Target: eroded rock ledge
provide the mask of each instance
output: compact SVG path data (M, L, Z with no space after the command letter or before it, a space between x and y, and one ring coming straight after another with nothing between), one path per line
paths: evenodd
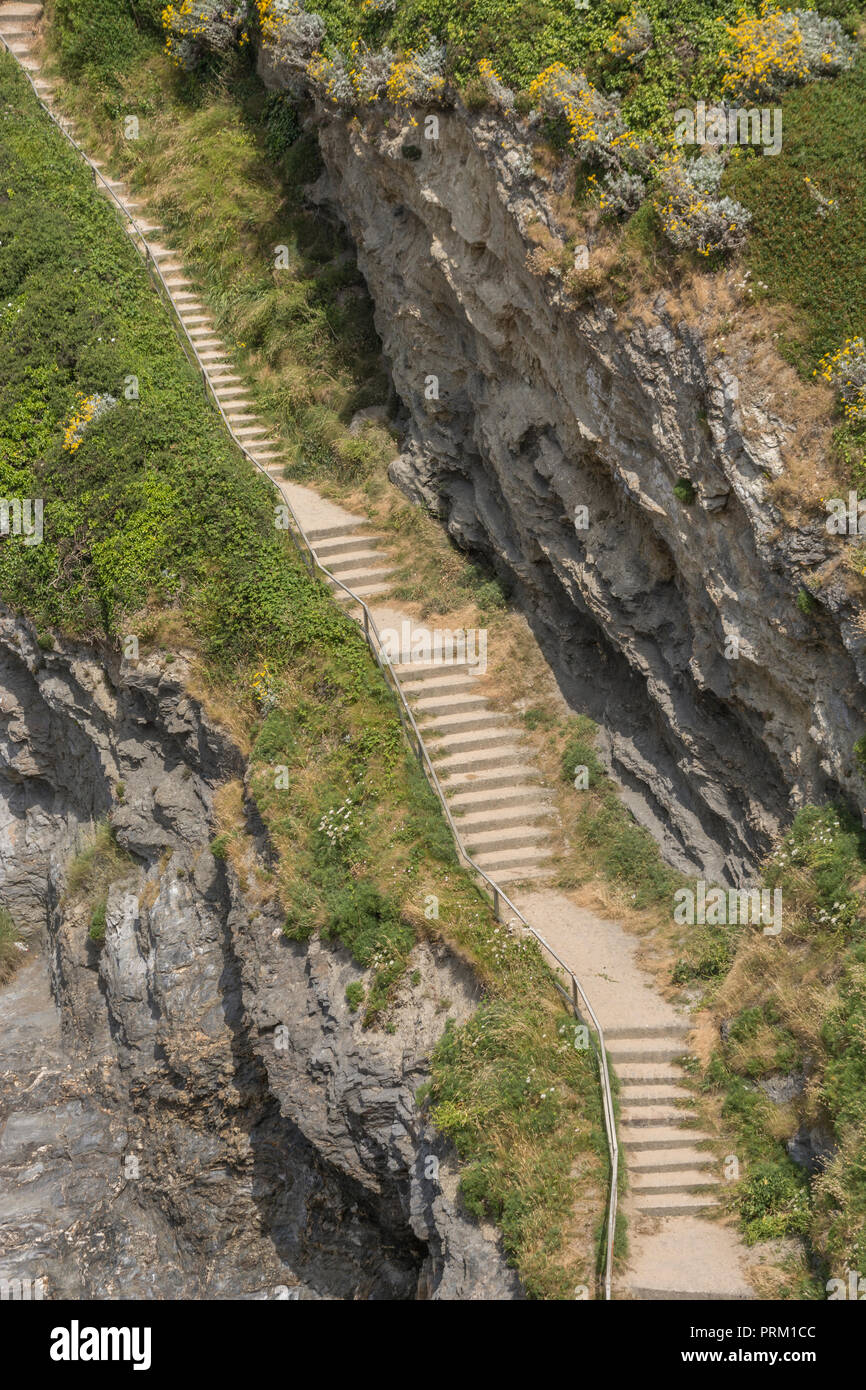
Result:
M457 1019L470 1013L478 996L472 978L446 951L419 945L416 961L423 982L396 1009L394 1034L365 1033L344 1000L346 983L358 973L340 952L286 942L279 918L251 908L229 866L210 855L212 793L219 782L244 774L242 757L184 690L185 663L145 659L133 666L82 646L42 652L27 624L2 615L0 626L0 898L30 930L29 960L0 995L0 1277L46 1281L49 1296L96 1298L520 1298L493 1230L479 1228L460 1211L454 1159L424 1122L413 1099L446 1016L435 1005L444 996ZM89 942L87 911L64 898L65 869L95 822L107 816L132 860L108 894L104 944Z
M773 837L803 802L839 796L858 806L863 792L851 750L864 725L863 635L840 578L824 584L815 615L801 614L796 603L799 586L831 553L822 531L794 531L782 522L766 492L797 432L745 391L696 323L667 308L663 293L630 323L596 303L575 311L552 281L533 274L526 266L530 223L552 224L544 190L509 131L487 115L440 111L438 140L379 117L351 121L319 106L317 116L326 171L314 196L335 208L350 230L376 307L376 322L406 416L406 444L391 476L410 496L437 512L459 545L487 557L515 588L568 698L601 722L604 753L637 817L651 828L673 864L731 883L747 880ZM677 499L673 487L687 477L698 493L692 506ZM577 506L589 508L589 529L575 529ZM284 79L261 65L266 82L278 87ZM739 659L727 659L731 636L739 639ZM436 377L438 400L426 388Z

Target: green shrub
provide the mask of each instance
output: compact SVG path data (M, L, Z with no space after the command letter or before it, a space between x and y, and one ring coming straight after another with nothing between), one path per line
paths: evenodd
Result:
M801 587L798 593L796 602L798 610L805 616L810 616L815 613L819 605L815 596L808 589Z
M5 907L0 906L0 985L5 984L22 962L24 954L16 944L19 940L18 931L11 915Z
M676 984L687 984L697 980L714 980L725 976L733 961L739 936L736 930L712 926L700 929L690 936L686 953L677 960L672 977Z
M679 478L675 484L673 491L678 500L686 505L690 505L694 503L697 497L697 490L691 481L687 478Z
M562 754L561 769L563 780L570 783L574 783L577 767L586 767L588 787L596 787L606 782L606 773L593 747L579 732L570 737Z
M810 1211L808 1187L792 1164L766 1162L758 1165L755 1170L742 1184L738 1195L742 1226L747 1244L784 1237L805 1235L809 1227Z
M356 1012L363 1002L365 995L365 989L363 983L359 981L355 981L348 985L345 992L345 997L349 1007L352 1012Z
M90 919L88 933L90 940L100 944L104 941L106 926L107 895L101 899L94 907Z

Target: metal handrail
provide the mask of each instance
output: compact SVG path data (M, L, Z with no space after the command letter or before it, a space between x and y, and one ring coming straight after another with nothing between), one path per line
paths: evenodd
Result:
M95 163L64 127L62 122L40 97L29 71L19 63L40 106L92 171L95 183L101 183L125 222L128 235L141 239L145 264L151 274L155 274L182 331L184 349L190 348L201 374L206 394L215 406L233 442L249 462L275 487L297 532L288 532L313 576L317 570L346 593L362 611L362 621L347 614L363 630L366 641L395 696L402 728L439 800L461 859L492 893L494 914L502 922L501 906L504 902L530 935L543 948L570 981L570 992L553 973L553 983L581 1023L585 1023L584 1010L595 1031L598 1043L593 1045L597 1060L611 1170L608 1210L604 1285L606 1301L612 1298L612 1273L618 1194L619 1160L614 1104L603 1030L576 975L499 886L469 855L454 821L443 790L409 704L367 604L319 561L311 544L280 484L235 435L161 270L135 217L125 208ZM0 41L11 54L8 42L0 34Z

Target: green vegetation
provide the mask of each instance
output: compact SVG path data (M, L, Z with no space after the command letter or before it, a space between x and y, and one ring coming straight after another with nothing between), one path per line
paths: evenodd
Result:
M522 1008L507 1007L501 998L485 1003L463 1027L448 1027L434 1054L431 1111L435 1125L452 1138L463 1161L461 1191L469 1209L481 1219L493 1219L500 1225L507 1251L530 1251L521 1268L529 1296L548 1298L575 1297L565 1271L550 1262L569 1232L561 1220L550 1224L549 1210L566 1211L574 1154L583 1152L601 1162L605 1152L605 1136L593 1068L586 1065L587 1054L574 1048L574 1020L560 1010L543 1009L529 998Z
M68 865L66 874L65 899L67 904L82 904L89 907L88 937L93 943L102 944L105 934L107 901L111 885L126 875L134 865L132 857L118 845L110 824L106 820L97 826L90 840Z
M5 907L0 907L0 985L7 983L23 960L23 953L18 944L20 938L12 916Z
M665 865L656 843L647 830L637 824L620 799L616 786L607 776L594 748L595 726L586 716L575 716L567 721L567 743L561 755L562 780L573 784L577 767L586 767L588 772L587 788L574 790L574 799L569 801L568 835L571 848L567 865L560 879L563 886L574 886L587 881L598 872L637 910L659 906L669 915L675 889L681 884L681 877Z
M678 500L687 505L693 504L697 496L697 491L692 482L686 478L679 478L675 484L673 491Z
M359 981L355 981L348 985L345 992L345 997L351 1011L356 1012L364 1001L365 991L363 983Z
M783 892L782 933L772 940L753 928L715 929L711 948L706 933L695 933L677 967L680 978L707 982L706 1002L724 1028L701 1082L706 1095L715 1100L745 1170L734 1199L747 1240L754 1241L780 1236L804 1236L816 1264L816 1285L796 1284L796 1296L816 1296L828 1274L861 1267L866 1251L866 1186L863 1181L866 1146L866 1071L863 1046L866 1024L866 908L862 887L866 870L866 837L851 817L831 807L805 807L765 866L764 883ZM802 1130L828 1135L829 1162L810 1176L789 1157L785 1144ZM782 1101L768 1094L783 1080Z

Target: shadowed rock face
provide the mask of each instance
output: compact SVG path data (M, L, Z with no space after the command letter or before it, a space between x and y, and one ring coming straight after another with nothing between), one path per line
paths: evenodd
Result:
M474 982L446 953L419 946L415 962L425 985L397 1010L395 1034L365 1034L343 998L357 971L341 954L289 943L280 935L281 916L250 909L230 867L210 855L212 793L217 782L243 774L243 759L183 690L184 662L123 664L84 648L42 652L25 625L5 617L0 620L0 898L29 929L30 956L0 999L0 1279L44 1280L51 1298L513 1298L521 1294L491 1231L479 1229L459 1212L454 1162L420 1116L413 1098L444 1022L434 1000L447 995L458 1019L475 1007ZM93 821L107 814L133 859L109 893L103 946L88 941L88 908L71 908L63 899L65 867Z
M749 878L771 838L803 802L842 794L857 805L863 793L851 752L864 722L863 640L841 582L826 584L816 616L801 615L795 601L805 573L828 556L825 535L786 529L765 496L766 479L779 475L793 428L754 404L740 407L738 383L722 359L714 359L698 327L668 315L663 294L634 325L619 325L613 309L570 310L559 291L527 270L526 227L533 218L551 225L543 195L509 133L486 117L440 113L438 140L420 140L421 159L401 156L407 133L390 134L375 117L359 125L320 111L320 140L327 170L314 193L347 223L376 307L376 322L408 420L405 450L392 466L393 481L440 516L458 545L486 557L514 587L569 701L601 722L604 753L637 817L650 827L673 864L734 884ZM677 499L673 486L686 476L698 492L691 506ZM588 508L589 527L575 526L577 507Z

